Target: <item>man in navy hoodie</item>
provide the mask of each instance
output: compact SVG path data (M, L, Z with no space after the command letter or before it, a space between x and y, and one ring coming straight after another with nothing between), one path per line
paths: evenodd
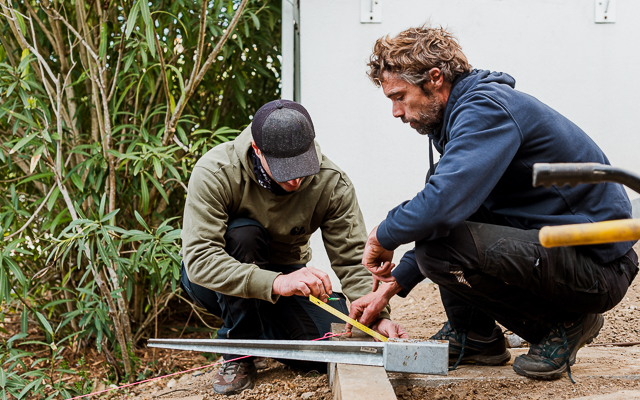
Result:
M436 167L430 155L431 166L425 187L414 198L399 205L369 235L362 262L374 275L374 289L383 281L378 290L352 303L351 315L366 324L375 321L378 313L394 294L404 296L426 277L439 285L448 321L433 338L449 341L450 363L505 364L510 358L503 334L496 321L531 343L529 352L516 358L512 367L518 374L537 379L557 379L574 363L578 349L595 338L603 325L602 313L612 308L622 299L638 270L638 260L630 242L574 247L544 248L539 243L538 230L544 226L631 218L630 203L622 186L612 183L544 188L532 186L532 168L535 163L576 162L609 163L602 151L579 127L535 98L514 89L516 81L508 74L472 69L455 38L443 28L424 27L407 29L394 37L385 36L376 42L369 64L369 76L392 102L392 115L431 139L441 158ZM407 252L396 267L391 262L394 248L415 241L415 249Z

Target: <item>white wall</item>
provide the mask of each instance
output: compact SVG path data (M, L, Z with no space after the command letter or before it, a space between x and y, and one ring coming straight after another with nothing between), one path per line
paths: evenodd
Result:
M360 24L360 0L300 0L301 64L301 101L312 117L323 152L344 169L355 184L368 229L380 222L391 208L415 195L423 185L428 163L428 140L392 117L390 101L368 80L366 63L376 38L427 22L448 27L456 34L471 64L476 68L507 72L517 80L516 88L532 95L559 111L586 131L606 153L614 166L640 173L640 78L637 68L640 63L640 0L617 0L617 19L615 24L594 24L594 0L382 0L382 24ZM314 266L328 267L329 263L318 235L313 238Z

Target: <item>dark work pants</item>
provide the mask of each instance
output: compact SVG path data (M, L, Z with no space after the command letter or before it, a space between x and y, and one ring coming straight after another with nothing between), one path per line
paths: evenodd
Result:
M218 339L258 339L281 340L308 340L320 337L331 330L331 323L342 321L309 301L307 297L297 296L286 297L281 296L275 304L262 300L230 296L215 292L202 286L190 282L183 266L181 270L181 285L195 302L223 320L225 324L217 331ZM244 218L239 218L230 221L225 237L226 244L225 251L239 262L257 264L260 268L288 274L306 266L303 265L276 265L268 263L269 236L266 230L255 220ZM293 360L278 360L288 365L302 370L326 370L326 364ZM341 301L329 301L329 305L348 315L345 297L338 293L334 293ZM224 358L228 360L239 356L225 353Z
M447 237L429 241L424 240L416 243L415 253L419 268L424 275L440 286L443 303L452 326L457 329L467 329L486 335L487 329L492 329L496 321L531 343L538 343L550 330L553 325L562 322L571 322L588 313L602 313L614 307L623 297L638 271L638 260L633 248L624 256L606 264L598 263L571 247L544 248L539 243L537 230L523 230L507 226L467 221L453 229Z

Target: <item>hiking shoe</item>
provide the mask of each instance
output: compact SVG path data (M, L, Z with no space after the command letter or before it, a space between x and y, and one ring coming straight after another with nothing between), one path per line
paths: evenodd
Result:
M449 365L453 365L449 370L453 370L460 364L472 364L496 366L504 364L510 360L511 356L510 352L506 349L506 341L502 331L497 325L490 337L483 337L471 331L460 331L453 329L448 320L439 331L429 339L436 340L445 340L449 342Z
M517 356L512 367L517 374L536 379L546 380L559 379L566 370L570 379L574 383L569 367L575 363L577 353L580 348L594 339L598 334L604 323L604 317L600 314L588 314L568 326L563 323L558 324L540 343L531 346L528 354Z
M213 389L216 393L226 395L232 395L237 394L246 389L252 389L257 375L257 371L252 359L251 361L236 361L223 364L218 371L213 380Z

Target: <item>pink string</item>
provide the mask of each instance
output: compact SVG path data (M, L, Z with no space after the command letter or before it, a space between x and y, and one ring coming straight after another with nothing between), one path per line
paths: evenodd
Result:
M162 376L148 379L137 382L132 383L123 385L118 387L104 390L70 398L69 400L73 400L83 398L89 396L103 393L124 388L169 377L210 367L217 365L239 360L245 358L252 357L249 355L244 356L228 360L218 362L208 365L194 368L183 371L177 372ZM348 333L348 332L339 333L335 334L328 332L322 337L311 340L311 341L315 341L327 339L333 337L344 335Z

